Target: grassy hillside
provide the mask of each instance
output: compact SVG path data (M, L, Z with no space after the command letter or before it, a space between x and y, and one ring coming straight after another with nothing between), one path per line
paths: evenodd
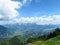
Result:
M8 38L10 39L4 41L4 39L1 41L0 39L0 45L27 45L25 44L30 45L60 45L60 28L56 28L54 32L51 32L51 33L47 35L35 36L29 36L27 37L19 35L12 38Z
M49 39L45 41L42 41L38 40L40 41L35 41L31 43L28 44L33 45L60 45L60 35L58 36L57 36L53 38ZM0 45L24 45L26 44L22 44L19 38L17 37L12 38L11 40L4 42L0 42Z
M49 39L45 41L37 41L30 44L31 45L60 45L60 34L59 36Z

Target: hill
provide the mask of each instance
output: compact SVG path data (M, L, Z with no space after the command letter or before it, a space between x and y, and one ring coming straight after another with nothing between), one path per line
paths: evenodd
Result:
M32 36L29 36L27 37L19 35L14 37L2 42L3 41L0 41L0 45L60 45L60 28L57 28L57 30L56 28L54 32L47 35L47 37L46 39L46 35L38 36L39 37L35 36L36 37Z
M37 41L30 44L31 45L60 45L60 34L59 36L49 39L45 41Z
M7 28L7 27L0 25L0 38L6 38L10 36L11 34L12 36L12 31L11 33L10 29Z
M60 27L60 25L38 25L34 23L35 24L21 24L18 23L14 24L8 24L3 26L7 27L10 31L11 33L12 31L15 36L20 35L26 36L24 35L30 36L28 35L38 36L42 34L42 33L45 34L50 33L48 32L53 32L55 28Z
M28 43L25 43L23 44L21 40L18 36L11 39L4 42L0 42L0 45L60 45L60 35L58 36L57 36L53 38L49 39L45 41L35 41L31 43L26 44Z

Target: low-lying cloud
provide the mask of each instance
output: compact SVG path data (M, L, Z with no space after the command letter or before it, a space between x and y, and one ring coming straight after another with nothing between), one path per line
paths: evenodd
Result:
M14 20L18 23L25 23L23 24L28 23L34 23L42 25L49 24L60 24L60 15L55 15L51 16L46 16L34 17L26 17L26 18L24 17L17 19Z

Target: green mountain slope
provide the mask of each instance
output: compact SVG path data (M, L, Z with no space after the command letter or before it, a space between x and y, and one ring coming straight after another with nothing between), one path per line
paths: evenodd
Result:
M60 45L60 34L59 36L49 39L45 41L37 41L30 44L31 45Z
M41 35L41 36L28 36L29 37L21 36L21 35L16 36L12 38L7 38L7 40L4 41L4 38L2 38L3 39L2 41L0 40L0 45L60 45L60 28L56 28L55 31L53 33L52 32L46 36L46 35ZM1 39L1 38L0 39Z
M31 43L28 43L28 45L60 45L60 35L58 36L57 36L53 38L49 39L45 41L40 40L42 41L35 41ZM0 45L26 45L22 43L20 38L19 37L15 37L11 39L4 42L0 42Z

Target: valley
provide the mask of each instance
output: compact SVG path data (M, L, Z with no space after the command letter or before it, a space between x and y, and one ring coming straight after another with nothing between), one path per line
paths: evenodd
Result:
M30 24L30 25L23 25L23 26L22 25L19 25L19 27L14 25L11 25L15 27L11 27L10 26L8 27L8 26L0 26L0 28L2 31L0 31L2 36L0 36L0 45L53 45L54 44L54 45L60 45L60 28L57 28L57 26L51 25L51 26L48 25L48 26L44 25L44 26L41 26L41 25L36 25L36 24L33 24L33 25ZM7 29L5 30L6 31L6 33L4 32L4 34L2 33L3 29ZM13 30L14 28L15 30ZM7 32L8 30L9 32ZM10 31L10 30L12 30ZM5 34L5 36L4 35ZM41 28L40 28L41 27ZM46 27L47 27L47 28ZM13 32L13 33L12 32ZM3 37L2 37L3 36Z

